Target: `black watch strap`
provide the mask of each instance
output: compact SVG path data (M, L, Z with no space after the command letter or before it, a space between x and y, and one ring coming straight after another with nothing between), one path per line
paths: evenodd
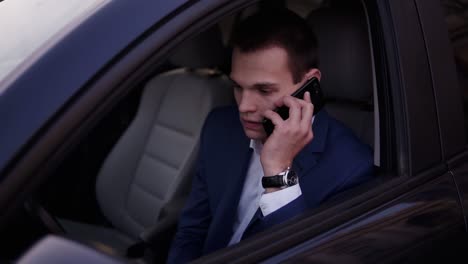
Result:
M266 176L262 178L262 184L263 188L277 188L284 187L283 176L281 175L276 175L274 176Z
M297 175L296 175L294 171L293 171L288 168L287 170L277 175L271 176L266 176L262 177L262 184L263 188L282 188L292 186L298 183Z

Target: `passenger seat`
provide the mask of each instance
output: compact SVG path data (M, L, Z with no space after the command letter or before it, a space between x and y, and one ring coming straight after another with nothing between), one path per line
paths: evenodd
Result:
M144 88L139 108L135 118L114 147L106 159L97 177L96 188L97 199L102 212L115 229L66 220L60 220L69 236L85 242L110 246L120 252L125 252L129 246L136 242L141 234L160 222L168 219L175 224L178 213L190 188L190 180L193 174L198 151L199 137L206 116L215 107L234 103L231 87L226 76L217 71L216 67L226 62L227 52L224 48L220 32L217 28L213 28L182 44L169 60L179 67L149 79ZM163 207L165 212L161 213Z

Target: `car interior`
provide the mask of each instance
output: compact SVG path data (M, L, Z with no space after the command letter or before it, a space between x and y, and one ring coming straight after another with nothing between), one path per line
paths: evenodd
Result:
M224 17L209 28L175 46L166 60L145 78L145 82L137 84L128 96L117 104L63 161L37 193L25 207L25 214L34 214L44 226L42 232L53 232L113 254L125 256L129 248L144 240L158 244L160 262L164 261L177 225L177 220L190 189L191 179L197 159L199 137L205 119L209 112L219 106L235 104L229 76L231 48L229 44L230 33L238 22L256 9L284 6L303 16L314 29L319 39L319 57L322 76L321 84L326 100L325 109L333 116L351 128L360 139L374 149L375 164L378 169L380 162L380 143L378 102L369 25L365 8L360 0L344 1L291 0L287 1L263 1ZM21 235L14 234L16 242L11 244L9 251L13 256L39 238L37 226L28 222L22 223ZM42 210L48 213L42 217L37 213Z
M199 136L205 117L215 107L234 103L229 80L214 65L220 65L226 57L226 51L222 43L220 31L215 28L207 31L186 43L179 50L182 54L176 52L168 61L177 68L158 74L148 81L144 86L138 110L133 120L106 158L97 176L96 183L96 197L103 214L116 229L106 228L63 219L59 221L70 236L81 240L102 241L120 251L124 251L138 238L141 233L150 228L157 222L161 223L176 220L177 216L172 214L178 212L173 207L180 208L189 190L191 177L196 160ZM212 59L200 59L200 56Z

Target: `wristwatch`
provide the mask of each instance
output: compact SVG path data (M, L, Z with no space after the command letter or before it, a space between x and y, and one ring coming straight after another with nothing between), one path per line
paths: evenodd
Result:
M276 175L272 176L266 176L262 177L262 184L263 188L284 188L292 186L298 183L298 179L296 173L288 167L286 170Z

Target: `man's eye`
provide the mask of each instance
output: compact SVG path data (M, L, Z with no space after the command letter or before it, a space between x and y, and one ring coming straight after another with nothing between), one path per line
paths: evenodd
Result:
M262 94L266 94L264 95L269 94L271 93L271 90L269 89L259 89L259 92Z

